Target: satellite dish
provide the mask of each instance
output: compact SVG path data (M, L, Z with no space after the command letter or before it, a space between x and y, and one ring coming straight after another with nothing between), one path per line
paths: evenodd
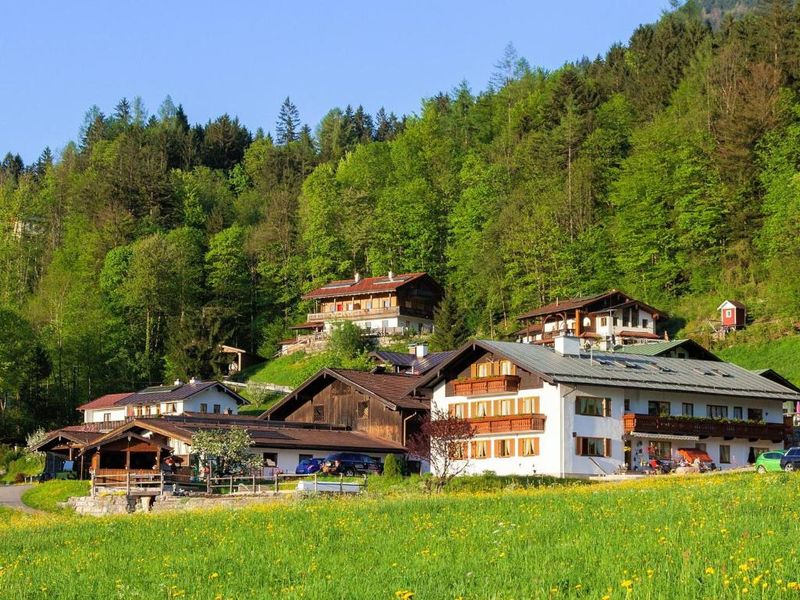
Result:
M582 322L584 327L588 327L591 326L591 319L587 316L588 317L584 317Z

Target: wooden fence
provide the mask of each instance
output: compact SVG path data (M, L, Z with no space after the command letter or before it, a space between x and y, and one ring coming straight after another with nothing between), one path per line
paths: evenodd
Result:
M276 474L269 478L265 478L254 475L232 475L198 479L189 476L162 472L154 473L138 473L130 471L126 472L97 474L92 477L91 493L94 497L99 489L125 490L126 495L164 495L165 488L180 489L191 489L211 495L241 493L257 494L267 491L278 493L282 486L293 481L299 482L307 479L314 484L310 491L317 492L323 491L335 493L344 493L356 486L360 491L366 488L366 476L360 481L354 481L350 477L346 482L343 474L337 479L329 477L320 480L317 473L309 475L289 474Z

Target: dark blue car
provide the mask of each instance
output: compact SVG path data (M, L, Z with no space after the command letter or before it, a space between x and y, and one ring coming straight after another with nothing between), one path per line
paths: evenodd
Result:
M325 459L321 458L312 458L308 459L304 459L300 462L296 468L295 473L298 474L312 474L320 471Z

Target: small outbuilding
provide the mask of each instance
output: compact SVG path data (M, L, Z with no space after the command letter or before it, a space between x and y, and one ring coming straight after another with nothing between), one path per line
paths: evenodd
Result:
M744 305L736 301L730 300L726 300L716 309L720 311L721 319L721 324L724 331L740 329L746 326L746 309Z

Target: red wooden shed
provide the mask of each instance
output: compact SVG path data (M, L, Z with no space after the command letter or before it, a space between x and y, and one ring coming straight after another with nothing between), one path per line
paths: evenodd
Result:
M721 322L723 329L736 329L743 328L746 324L746 309L744 305L736 301L726 300L717 308L721 315Z

